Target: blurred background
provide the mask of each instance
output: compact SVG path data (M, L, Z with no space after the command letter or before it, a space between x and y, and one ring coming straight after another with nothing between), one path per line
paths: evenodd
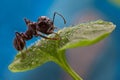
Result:
M55 25L60 29L66 26L74 25L79 23L86 22L94 20L101 19L108 21L110 21L116 24L116 28L112 34L108 37L102 41L94 45L86 47L81 47L73 49L70 49L66 51L67 58L69 63L76 72L85 80L120 80L120 0L1 0L0 3L0 80L72 80L72 78L57 65L51 62L44 65L35 69L30 71L17 73L13 73L8 70L8 66L13 60L17 52L18 51L14 49L13 44L13 39L15 35L15 31L21 32L25 32L27 27L26 26L24 21L23 20L25 17L31 20L31 21L35 21L39 18L38 17L43 15L47 16L52 19L54 11L58 12L64 16L68 24L64 25L62 20L61 17L57 16L56 17L55 21ZM39 38L35 38L27 42L27 46L31 44L33 42Z

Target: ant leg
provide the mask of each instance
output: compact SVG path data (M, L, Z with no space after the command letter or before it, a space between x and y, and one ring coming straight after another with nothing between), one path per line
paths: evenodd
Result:
M37 34L34 36L40 36L46 39L53 40L59 40L59 38L50 38L45 36L41 34Z
M56 36L60 37L59 38L60 41L61 39L61 38L59 34L54 32L51 33L56 34Z

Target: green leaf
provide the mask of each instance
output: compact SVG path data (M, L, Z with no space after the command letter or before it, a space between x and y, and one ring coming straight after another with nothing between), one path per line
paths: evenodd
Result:
M73 48L83 46L88 46L96 43L108 36L115 28L115 25L113 23L104 21L102 20L97 20L92 22L80 24L75 26L67 27L64 28L58 31L59 36L58 36L54 34L49 35L48 37L59 37L62 39L58 40L47 40L43 39L36 42L26 50L24 50L18 53L15 58L13 62L9 65L9 70L11 70L13 72L20 72L30 70L40 66L45 63L51 61L52 61L59 65L75 80L82 80L82 78L74 72L70 66L68 64L66 60L65 54L65 50L69 48ZM23 60L23 56L25 57Z

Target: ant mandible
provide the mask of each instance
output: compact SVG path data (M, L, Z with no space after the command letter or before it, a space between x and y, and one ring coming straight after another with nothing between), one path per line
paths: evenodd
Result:
M62 17L64 21L64 24L66 24L66 21L62 15L56 12L54 12L53 19L54 20L50 20L48 17L44 16L39 17L37 22L32 22L29 20L25 18L24 20L26 24L28 27L27 31L23 33L22 31L22 33L16 32L15 33L16 37L15 35L14 42L14 47L19 51L23 50L24 48L25 46L26 48L26 42L24 42L33 38L33 36L37 37L40 36L46 39L55 40L59 40L59 38L50 38L43 35L42 34L42 33L48 35L53 33L58 34L54 32L54 29L57 27L54 26L54 22L55 16L56 14Z

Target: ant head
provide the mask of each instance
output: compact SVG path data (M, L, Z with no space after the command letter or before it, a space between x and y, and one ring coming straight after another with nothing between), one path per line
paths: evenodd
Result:
M38 18L38 23L40 21L44 21L49 20L49 18L45 16L42 16Z

